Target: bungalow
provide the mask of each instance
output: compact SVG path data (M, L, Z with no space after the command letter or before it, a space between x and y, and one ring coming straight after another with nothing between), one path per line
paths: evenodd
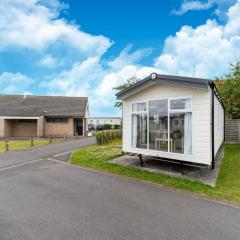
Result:
M0 137L36 137L48 137L49 135L58 137L66 134L67 137L80 136L87 136L88 115L88 97L74 97L52 96L15 95L0 95Z
M126 89L117 93L117 97L123 101L123 151L138 154L142 165L142 155L153 156L188 164L206 165L214 167L214 160L224 140L224 107L221 98L213 81L204 79L164 75L154 73Z

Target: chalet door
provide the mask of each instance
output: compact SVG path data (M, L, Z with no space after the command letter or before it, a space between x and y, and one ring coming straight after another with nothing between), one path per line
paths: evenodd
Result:
M83 136L83 119L76 119L76 132L78 136Z

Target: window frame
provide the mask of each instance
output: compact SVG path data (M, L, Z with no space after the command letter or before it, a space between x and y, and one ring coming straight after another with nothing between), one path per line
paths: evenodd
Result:
M149 150L149 113L148 108L149 104L148 102L150 101L135 101L137 102L132 102L131 105L131 147L134 149L140 149ZM132 131L133 127L132 125L133 123L132 118L133 120L133 115L140 115L142 114L147 114L147 148L139 148L133 147L132 142ZM144 111L133 111L133 104L140 104L142 103L146 103L146 110Z
M68 124L69 122L69 118L65 117L61 117L63 118L59 117L54 118L56 117L48 117L50 118L46 118L46 122L49 124ZM67 121L56 121L56 118L57 120L61 119L65 119ZM55 121L50 121L54 119Z
M138 102L132 102L131 107L131 113L134 114L134 113L137 114L144 113L148 112L148 102L150 101L140 101ZM146 110L144 111L133 111L133 105L136 104L143 104L141 103L146 103Z
M135 101L131 102L131 148L137 150L148 150L146 151L161 153L166 154L170 154L180 156L190 156L190 157L194 156L194 137L195 133L194 120L194 100L193 96L178 96L176 97L168 97L155 99L151 99L140 101ZM168 150L167 152L165 151L149 149L149 105L150 101L156 101L159 100L168 100ZM170 113L188 113L191 112L192 114L192 153L190 154L179 153L173 152L170 151ZM143 114L141 113L147 114L147 148L137 148L132 146L132 116L135 114ZM190 99L191 103L191 108L185 109L170 109L170 101L173 100L177 100L180 99ZM133 111L133 104L137 104L138 103L146 103L146 111Z
M20 123L37 123L37 119L17 119L17 122Z

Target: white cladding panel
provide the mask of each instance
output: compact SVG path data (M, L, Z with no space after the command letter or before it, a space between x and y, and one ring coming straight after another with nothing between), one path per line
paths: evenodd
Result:
M214 154L216 155L224 139L224 110L221 104L216 96L214 96L214 145L215 143L214 150Z
M156 84L145 89L123 100L123 151L128 152L139 153L147 155L150 155L193 162L211 165L211 91L206 89L202 89L187 87L171 85L161 84ZM132 103L145 101L152 100L165 99L171 97L193 97L193 153L191 156L182 154L174 153L162 152L153 150L132 148L131 137L132 126L131 117L132 107Z

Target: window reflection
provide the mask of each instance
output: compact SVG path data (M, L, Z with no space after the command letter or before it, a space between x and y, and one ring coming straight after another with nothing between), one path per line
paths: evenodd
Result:
M149 149L165 151L168 151L168 101L169 100L165 99L164 100L160 100L152 101L149 102Z
M141 114L133 114L132 117L132 147L137 148L147 148L147 114L145 113Z

